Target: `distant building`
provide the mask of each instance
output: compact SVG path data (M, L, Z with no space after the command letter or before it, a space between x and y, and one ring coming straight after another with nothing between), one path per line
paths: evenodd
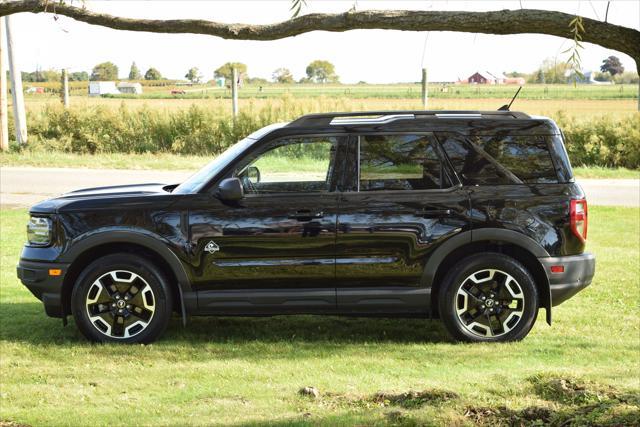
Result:
M565 70L565 77L568 83L588 84L601 85L610 85L614 83L611 81L599 81L595 80L595 72L587 70L582 72L582 77L577 74L571 70Z
M500 73L491 73L487 71L477 72L472 75L467 79L468 83L473 84L505 84L507 77Z
M511 84L523 86L526 82L525 78L523 77L507 77L504 83L507 84Z
M214 79L214 86L220 87L224 87L225 85L225 78L223 77L219 77Z
M116 86L115 82L111 81L90 81L88 90L89 92L89 96L99 96L107 94L120 94Z
M140 83L134 82L136 83L126 82L120 82L117 86L117 88L120 93L127 94L142 94L143 90L142 91L142 86Z

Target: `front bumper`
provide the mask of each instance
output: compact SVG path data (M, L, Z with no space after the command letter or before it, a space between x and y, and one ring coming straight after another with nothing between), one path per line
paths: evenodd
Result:
M64 277L67 271L68 264L20 260L17 269L17 276L21 281L32 293L36 297L43 302L46 314L51 317L65 317L65 311L62 296ZM62 274L58 276L49 276L49 269L62 269Z
M550 287L551 305L556 306L570 298L590 284L595 272L595 256L590 253L584 253L579 255L556 257L550 257L538 258L542 265L548 278ZM551 266L563 266L565 271L557 273L551 271Z

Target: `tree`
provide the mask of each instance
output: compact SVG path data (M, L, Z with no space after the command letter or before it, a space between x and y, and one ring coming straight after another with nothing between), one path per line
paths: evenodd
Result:
M553 84L566 83L568 79L568 75L571 70L571 66L567 63L562 61L558 62L557 60L550 58L544 60L540 68L533 73L529 79L530 82L537 83L544 83Z
M111 62L104 62L95 66L92 71L90 78L90 80L95 81L101 81L118 80L118 67Z
M191 70L190 68L185 76L186 80L187 79L192 83L198 83L201 81L202 77L197 67L192 67Z
M142 76L134 60L131 65L128 77L129 80L139 80L143 77Z
M38 69L33 72L21 72L22 80L26 82L47 82L60 81L61 73L55 70L51 69L47 70L42 70Z
M289 84L294 82L294 79L290 71L286 68L277 68L273 73L272 77L273 81L278 83Z
M617 74L622 74L624 71L624 67L621 63L618 57L614 56L609 56L608 58L604 59L600 69L603 73L609 72L611 76L615 76Z
M69 78L68 76L69 81L88 81L89 79L89 75L86 71L82 71L80 72L76 72L70 73Z
M337 82L339 79L335 72L335 68L333 64L328 61L322 60L315 60L308 65L306 69L306 73L309 79L315 83Z
M156 69L152 67L145 72L144 78L146 80L160 80L163 78L160 72Z
M247 72L247 67L245 64L237 62L228 62L223 65L214 71L214 78L218 78L222 77L227 80L231 80L233 72L232 71L234 67L237 71L239 76L246 76Z

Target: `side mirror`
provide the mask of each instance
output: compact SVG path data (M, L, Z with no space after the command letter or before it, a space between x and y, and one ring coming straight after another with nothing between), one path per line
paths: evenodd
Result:
M255 166L249 166L247 169L247 176L250 181L255 184L256 183L260 183L261 177L261 175L259 169Z
M222 181L219 186L217 195L221 200L226 201L236 201L240 200L244 198L244 190L240 179L236 178L227 178Z

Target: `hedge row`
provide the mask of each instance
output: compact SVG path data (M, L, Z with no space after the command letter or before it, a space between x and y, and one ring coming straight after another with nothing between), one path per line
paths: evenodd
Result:
M55 150L78 153L111 153L171 152L182 154L216 154L255 130L272 123L290 120L303 114L311 108L318 110L316 106L285 102L277 105L269 105L259 109L245 108L234 122L226 110L194 106L184 110L167 111L146 107L131 110L123 104L118 108L99 107L64 110L58 107L50 107L28 115L30 146L34 149ZM640 113L617 118L602 116L587 120L577 120L558 113L555 118L565 135L567 148L573 165L640 168ZM344 106L328 105L324 101L321 110L344 109Z

